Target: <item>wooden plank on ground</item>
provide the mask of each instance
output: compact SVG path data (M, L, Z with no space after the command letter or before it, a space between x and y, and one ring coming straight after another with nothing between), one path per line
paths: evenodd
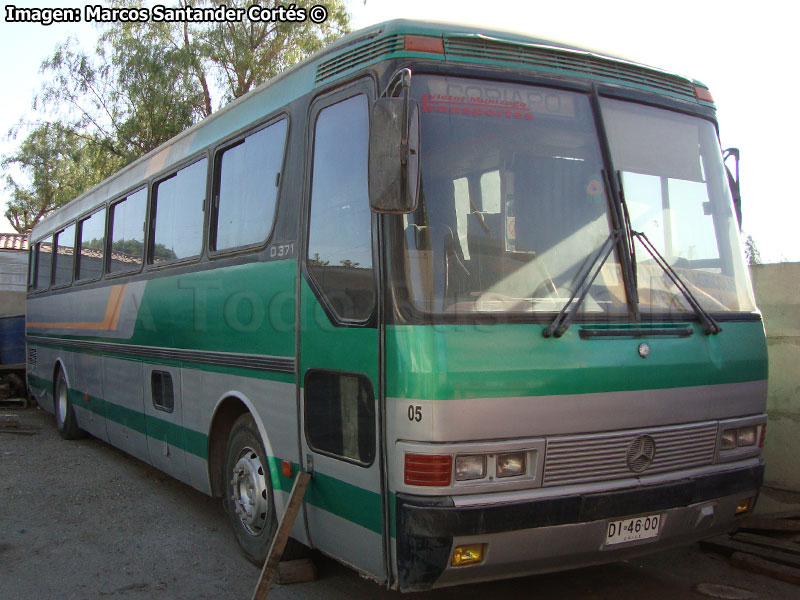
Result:
M800 555L800 544L771 537L749 533L740 532L731 537L733 541L751 544L758 546L781 550L793 554Z
M739 552L735 552L731 557L731 563L735 566L751 572L764 575L784 581L800 585L800 569L778 564L761 558L757 556Z
M738 524L739 528L744 529L749 529L769 531L793 531L800 532L800 520L762 517L748 517Z
M291 530L302 503L304 495L311 477L309 472L301 471L296 478L289 496L289 501L276 531L257 585L251 600L264 600L266 597L273 580L278 572L280 559L285 548Z
M793 567L800 568L800 556L777 550L769 549L731 540L729 536L725 535L700 542L701 547L728 555L738 552L754 555L767 560Z

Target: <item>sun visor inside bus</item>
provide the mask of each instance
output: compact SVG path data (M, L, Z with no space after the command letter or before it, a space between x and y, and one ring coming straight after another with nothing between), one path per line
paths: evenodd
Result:
M704 182L699 155L699 140L698 127L677 114L673 115L664 111L664 116L654 116L650 110L646 115L638 112L637 107L630 104L616 101L603 102L603 115L616 170L625 171L698 182Z

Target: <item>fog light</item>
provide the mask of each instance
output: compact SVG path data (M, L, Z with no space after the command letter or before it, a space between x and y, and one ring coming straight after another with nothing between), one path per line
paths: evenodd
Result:
M737 429L729 429L723 431L721 439L721 449L723 450L732 449L737 447Z
M752 446L756 444L757 435L755 426L750 426L737 429L737 446Z
M457 456L455 465L456 481L462 481L478 479L485 477L486 473L486 457L479 455L469 455L465 456Z
M498 455L496 464L498 477L510 477L522 475L526 472L526 452L516 452Z
M455 548L451 564L453 566L462 566L470 564L474 564L482 561L484 553L484 544L470 544L472 545L459 546Z
M749 512L751 508L752 504L752 498L746 498L738 503L736 509L735 514L740 515Z

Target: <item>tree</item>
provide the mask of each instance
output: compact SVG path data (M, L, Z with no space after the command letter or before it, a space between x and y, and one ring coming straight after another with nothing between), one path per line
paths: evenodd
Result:
M213 22L130 22L118 21L104 25L92 55L83 51L75 39L67 39L41 66L45 82L33 106L54 113L55 123L37 125L22 145L36 146L38 154L20 150L2 160L5 166L16 162L31 180L27 186L7 178L6 187L13 192L9 210L14 228L30 228L45 214L132 161L154 149L231 100L238 98L350 30L343 0L295 0L294 6L308 10L314 3L324 5L329 15L325 23L265 21ZM93 177L65 185L60 173L68 166L59 145L66 136ZM263 11L281 6L278 0L210 0L206 3L178 0L171 8L226 6L245 9L257 3ZM144 7L143 0L110 0L109 8ZM46 159L49 180L41 178L41 169L34 178L31 164ZM60 132L62 139L53 139L54 132ZM52 130L47 136L40 128Z
M748 265L761 264L762 261L760 253L758 249L752 236L748 234L745 240L745 255Z
M29 179L27 184L20 183L10 175L6 175L5 184L11 195L5 215L16 231L22 233L29 231L39 220L55 209L65 204L121 166L121 162L103 150L101 141L88 136L83 136L63 123L37 123L14 153L3 157L1 164L5 170L15 166Z

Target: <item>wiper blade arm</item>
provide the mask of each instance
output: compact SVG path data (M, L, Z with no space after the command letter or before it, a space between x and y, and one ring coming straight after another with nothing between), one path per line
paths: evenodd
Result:
M580 277L570 298L553 321L542 333L545 338L553 337L561 337L570 325L596 278L616 244L621 234L619 230L613 230L607 238L587 268ZM602 255L602 259L598 260Z
M632 231L631 235L641 241L643 246L667 275L673 283L682 293L691 307L697 315L703 325L707 335L720 333L722 329L709 313L701 306L684 281L673 269L658 251L643 232Z

